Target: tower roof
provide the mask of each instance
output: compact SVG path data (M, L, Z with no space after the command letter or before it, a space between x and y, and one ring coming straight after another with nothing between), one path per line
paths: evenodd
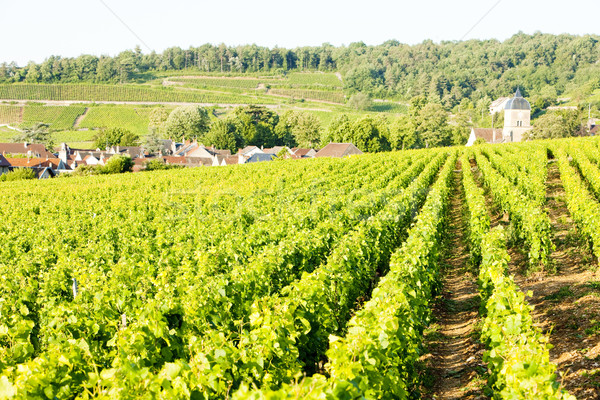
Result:
M530 104L526 99L522 97L520 90L519 91L518 87L514 97L508 100L504 108L506 110L531 110L531 108Z

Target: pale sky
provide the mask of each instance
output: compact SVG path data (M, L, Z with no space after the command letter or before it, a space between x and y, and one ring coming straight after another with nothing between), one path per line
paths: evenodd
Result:
M539 31L545 33L600 34L600 0L573 0L560 2L553 0L503 0L493 9L498 0L457 0L453 1L423 0L403 1L399 0L341 1L311 0L290 1L282 0L200 0L194 1L172 0L24 0L18 1L0 0L2 20L0 24L0 62L16 61L21 67L31 60L39 63L51 55L74 57L81 54L114 55L139 44L145 54L151 49L161 53L166 48L174 46L186 48L206 43L234 45L255 43L262 46L279 47L313 46L327 42L337 46L361 40L371 46L392 39L411 45L429 39L438 42L446 40L459 40L491 9L489 13L464 39L494 39L503 40L520 31L530 34ZM103 2L138 35L139 40L111 13Z

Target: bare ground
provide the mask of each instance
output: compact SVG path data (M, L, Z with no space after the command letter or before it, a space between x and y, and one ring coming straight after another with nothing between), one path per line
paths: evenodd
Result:
M556 163L549 163L548 169L546 209L551 221L556 249L551 255L556 272L541 272L531 275L526 274L527 256L520 245L511 244L508 250L511 258L509 268L521 290L525 292L532 290L533 296L527 300L534 307L533 316L537 326L545 333L550 335L550 343L554 346L550 351L550 361L557 365L557 372L564 388L580 400L600 399L600 273L587 244L581 237L566 205L564 190ZM493 203L486 190L486 199L492 220L492 226L502 225L509 226L508 218Z
M546 209L552 224L556 249L551 256L557 273L550 274L540 273L530 276L523 273L523 266L527 258L517 249L511 250L511 272L515 274L515 281L523 291L533 290L533 297L528 300L535 308L533 314L536 324L545 332L550 334L550 343L555 347L550 350L551 362L556 363L564 388L581 400L600 399L600 273L587 244L580 236L566 206L564 190L556 164L550 162L548 170Z
M425 347L428 353L423 358L428 368L430 385L425 391L424 398L435 399L477 399L486 398L483 394L486 368L482 363L483 347L479 341L478 324L478 309L480 301L475 277L468 270L469 253L466 243L466 233L463 218L463 205L464 196L461 183L461 174L458 170L454 178L454 193L451 199L447 248L442 260L444 267L443 290L434 309L434 324L427 330Z
M81 122L85 117L87 114L90 108L86 107L83 113L76 118L73 125L73 129L77 129L79 126Z

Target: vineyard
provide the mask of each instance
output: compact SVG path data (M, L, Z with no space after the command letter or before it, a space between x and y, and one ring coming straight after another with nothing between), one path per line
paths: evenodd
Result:
M75 177L35 182L2 182L0 249L0 399L140 398L189 399L391 399L450 398L430 384L430 331L440 318L441 294L447 284L447 256L463 247L447 245L454 228L462 230L466 260L459 274L472 283L478 327L468 338L481 347L481 355L467 353L464 362L474 357L480 384L463 398L528 399L596 399L599 394L598 320L600 289L596 260L600 259L600 139L589 138L462 148L427 149L363 155L342 159L317 159L150 172L113 176ZM548 282L567 273L566 249L587 256L586 280L565 295L538 293L555 287L530 288L531 282ZM540 325L541 319L552 319L560 307L589 316L552 329ZM571 240L557 240L557 224L571 224ZM467 379L461 371L448 370L437 381ZM551 202L550 180L563 192L560 202ZM533 303L551 308L542 316ZM96 118L111 119L100 107ZM557 208L567 216L557 219ZM585 268L579 260L572 268Z
M177 103L240 104L274 104L269 98L259 98L254 96L204 91L179 90L171 88L157 88L139 85L96 85L74 84L14 84L10 85L0 85L0 99L7 100L30 100L77 101L94 102L109 101L126 102Z
M121 127L139 135L144 135L148 133L149 115L152 108L147 107L115 106L107 105L105 106L97 106L88 108L88 112L79 125L79 128L87 128L91 129Z

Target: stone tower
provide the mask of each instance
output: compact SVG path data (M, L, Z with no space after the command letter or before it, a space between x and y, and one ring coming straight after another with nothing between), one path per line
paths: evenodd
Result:
M526 131L532 129L530 122L531 107L529 102L525 99L522 96L518 88L514 97L508 100L504 108L504 120L503 137L505 142L518 142L522 141L523 135Z

